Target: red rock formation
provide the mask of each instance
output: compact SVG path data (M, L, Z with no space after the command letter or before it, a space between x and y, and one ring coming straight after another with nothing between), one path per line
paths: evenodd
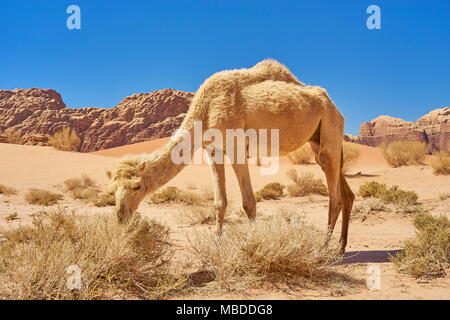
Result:
M7 131L21 131L23 138L23 143L45 145L47 140L45 136L52 135L65 126L73 127L82 140L81 151L86 152L154 139L169 136L180 124L188 107L193 94L191 93L168 89L142 94L136 94L126 98L117 106L111 109L101 108L83 108L73 109L67 108L59 94L55 90L37 89L0 90L0 132Z
M419 141L429 144L429 152L440 150L450 150L450 107L442 108L433 111L419 119L416 123L405 121L401 119L388 116L381 116L371 121L361 124L358 137L346 135L346 140L370 146L379 146L382 142L405 141Z
M445 150L450 151L450 107L444 107L446 108L439 109L432 111L426 115L417 120L417 125L427 133L430 150Z

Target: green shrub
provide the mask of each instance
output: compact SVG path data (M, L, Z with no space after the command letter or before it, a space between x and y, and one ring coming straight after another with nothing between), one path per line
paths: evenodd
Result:
M405 246L405 250L391 259L400 271L407 273L415 277L432 277L447 276L450 265L450 221L446 216L442 216L435 217L428 213L420 213L415 216L414 223L417 230L416 237L406 241Z
M377 198L381 198L385 192L386 192L387 188L386 184L379 183L375 181L370 181L365 183L360 186L358 194L364 198L373 197Z

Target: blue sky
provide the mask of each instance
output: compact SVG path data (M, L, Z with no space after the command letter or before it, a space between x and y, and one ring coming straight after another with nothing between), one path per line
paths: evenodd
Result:
M327 1L203 0L136 0L120 1L86 0L82 1L46 0L0 0L0 89L37 87L54 89L60 92L69 108L89 106L112 107L129 94L154 91L168 87L187 91L195 91L205 78L217 71L232 68L248 67L265 58L272 57L285 64L305 83L325 87L336 104L346 118L346 132L356 134L361 123L384 113L413 121L432 109L450 105L450 0ZM81 30L67 30L66 25L66 9L71 3L81 7ZM381 9L381 30L369 30L366 26L366 7L376 3Z

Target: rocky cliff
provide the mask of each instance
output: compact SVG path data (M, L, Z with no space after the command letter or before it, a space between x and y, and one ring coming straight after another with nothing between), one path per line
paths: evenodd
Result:
M193 93L168 89L142 94L135 94L124 99L115 107L109 109L105 108L80 108L74 109L66 107L59 93L53 90L39 89L32 89L0 90L0 132L4 132L0 137L0 142L5 140L8 133L21 131L23 144L45 145L49 136L65 126L69 126L76 130L82 141L81 151L87 152L169 136L180 124L189 106Z
M381 116L371 121L361 124L358 136L347 135L346 140L370 146L379 146L382 142L405 141L419 141L428 144L429 148L429 152L440 150L450 150L450 106L444 108L435 110L422 117L415 122L411 122L388 116Z

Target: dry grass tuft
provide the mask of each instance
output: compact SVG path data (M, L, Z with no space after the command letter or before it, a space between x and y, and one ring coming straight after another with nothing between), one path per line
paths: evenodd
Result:
M340 260L339 247L338 243L333 241L329 246L324 245L328 234L319 231L315 228L306 224L302 219L287 221L280 217L273 217L269 220L259 221L249 224L233 224L228 226L226 232L220 237L210 231L199 233L195 239L190 241L196 255L202 263L205 270L212 274L217 284L223 289L234 290L240 287L253 286L265 281L272 282L286 282L301 278L316 279L324 280L329 274L331 265Z
M213 207L192 206L184 209L180 212L181 220L185 223L190 225L207 224L214 223L216 219L215 215L215 211Z
M21 144L22 142L22 134L20 130L9 130L5 132L5 134L7 143L14 144Z
M0 194L7 195L12 195L17 194L17 190L14 188L5 186L5 185L0 184Z
M64 197L60 194L54 193L50 191L41 189L30 189L25 196L25 198L28 203L33 204L45 206L49 206L57 204L59 200L60 200Z
M381 199L387 204L393 204L404 212L417 212L422 210L421 207L417 206L418 196L416 192L412 191L406 191L402 190L397 186L392 186L388 188L386 184L374 181L370 181L361 185L358 194L365 198L372 197Z
M360 203L356 203L353 207L351 215L351 219L357 219L355 220L365 221L370 214L383 211L389 211L389 208L386 207L384 202L380 199L376 198L370 198Z
M115 198L114 194L108 193L104 193L97 195L97 196L93 201L94 205L98 207L102 207L113 206L115 205Z
M382 143L380 146L381 151L384 158L388 163L394 167L406 166L413 164L422 164L425 158L425 155L427 151L427 145L423 143L415 141L398 141L390 143Z
M70 194L72 198L76 199L89 200L94 201L96 198L99 192L96 182L86 174L84 174L80 177L76 178L72 178L66 179L63 183L65 190Z
M295 169L291 168L287 173L288 177L294 183L287 186L287 191L291 197L300 197L312 194L328 195L327 188L321 179L315 179L313 174L308 172L304 172L299 175Z
M450 198L450 193L443 193L439 195L439 199L441 200L445 200Z
M433 173L436 175L450 175L450 154L441 151L433 154L434 156L431 162L431 166L433 169Z
M343 166L342 171L345 173L354 165L361 155L361 153L358 147L358 146L353 143L348 142L344 142L343 145Z
M66 151L78 151L81 145L81 141L74 129L67 127L63 127L60 131L56 132L53 136L49 138L48 144L59 150Z
M446 216L442 216L435 217L428 213L416 214L414 222L417 232L416 237L406 241L405 246L405 251L392 258L393 261L400 271L407 273L415 277L425 277L429 278L434 277L447 276L450 269L450 221Z
M288 154L288 158L292 161L293 164L312 164L314 155L309 144L305 144L300 148Z
M5 239L0 246L0 296L6 299L101 299L114 297L127 298L157 298L185 284L185 278L179 274L174 274L170 263L171 257L168 228L151 220L133 220L128 224L122 225L117 223L113 217L105 216L78 216L57 211L47 215L35 218L32 225L18 227L14 229L2 230ZM67 284L71 283L72 270L80 270L81 289L70 290ZM73 269L68 269L71 265Z
M266 185L261 189L255 193L255 198L257 202L259 202L264 199L265 200L276 200L283 196L283 191L285 187L285 186L277 182L273 182L275 183L270 183Z
M190 205L199 205L204 202L210 201L211 195L205 192L200 195L189 191L185 191L173 186L170 186L163 189L159 192L154 194L149 197L149 202L152 204L175 203L184 203Z

